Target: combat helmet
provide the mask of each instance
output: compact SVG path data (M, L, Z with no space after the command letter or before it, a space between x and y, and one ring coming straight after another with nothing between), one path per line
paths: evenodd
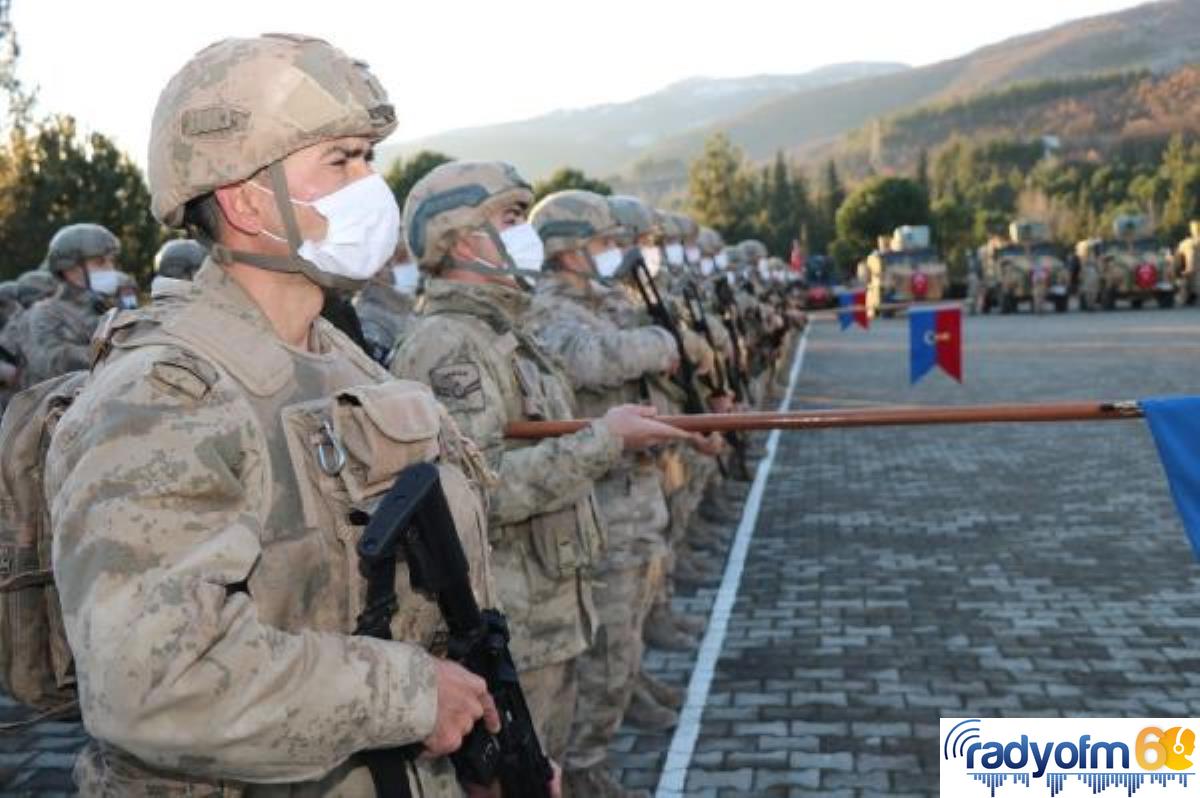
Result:
M720 234L714 229L707 227L701 227L697 237L697 243L703 255L715 257L721 251L724 246L723 240Z
M590 239L605 235L615 235L621 227L607 200L601 195L586 190L565 190L548 195L535 205L530 214L530 221L544 243L547 260L565 251L583 250L586 254L586 246Z
M261 37L224 39L198 52L169 82L160 95L153 118L149 148L148 175L153 215L169 227L183 228L186 204L219 188L249 179L265 168L288 237L289 256L235 252L215 243L210 250L215 261L224 262L235 260L269 270L300 273L324 287L353 288L361 282L325 272L299 255L300 238L281 160L292 153L318 143L344 137L364 137L375 143L390 134L396 126L395 112L383 88L364 63L353 59L320 38L270 33Z
M768 257L768 251L765 245L760 241L753 239L747 239L739 243L738 247L746 264L753 266Z
M497 161L453 161L436 167L414 185L405 202L403 221L410 253L424 271L438 272L446 265L457 232L467 230L483 230L492 238L498 252L505 260L507 269L515 271L515 266L488 216L496 209L515 203L527 206L533 202L533 190L509 163Z
M207 255L205 248L197 241L190 239L174 239L164 243L155 256L155 272L156 276L185 280L190 280L202 264Z
M120 253L120 242L114 234L101 225L90 223L77 223L60 228L51 239L46 256L45 267L52 275L61 276L64 272L82 265L88 258L114 256Z
M644 235L661 235L661 228L654 212L648 205L636 197L625 195L615 195L607 198L614 215L621 227L620 237L622 246L627 247L632 246L638 238Z

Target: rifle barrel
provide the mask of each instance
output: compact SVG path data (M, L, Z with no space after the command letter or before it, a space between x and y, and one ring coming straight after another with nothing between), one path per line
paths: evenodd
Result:
M1066 402L1035 404L1002 404L963 406L862 408L806 411L676 415L658 416L657 420L687 431L705 433L778 429L795 430L889 426L954 425L962 424L1079 422L1124 420L1143 417L1137 401L1114 402ZM505 431L506 437L516 439L536 439L559 436L579 431L592 422L589 418L562 421L518 422L509 425Z

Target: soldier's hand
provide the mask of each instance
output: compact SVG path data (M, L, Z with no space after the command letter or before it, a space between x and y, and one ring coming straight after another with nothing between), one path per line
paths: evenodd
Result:
M654 407L628 404L611 408L605 413L603 420L608 428L622 440L625 451L637 451L674 440L690 441L697 436L653 419L657 412Z
M733 411L734 407L734 397L728 393L712 395L709 399L709 408L712 413L729 413Z
M434 730L423 742L426 751L431 757L445 756L459 749L465 736L469 733L479 719L483 718L488 732L496 733L500 732L500 720L493 700L483 679L455 663L447 660L436 660L437 686L437 716Z
M705 455L716 457L723 453L726 448L726 443L723 437L718 433L714 432L704 436L697 435L691 442L694 449L698 452Z

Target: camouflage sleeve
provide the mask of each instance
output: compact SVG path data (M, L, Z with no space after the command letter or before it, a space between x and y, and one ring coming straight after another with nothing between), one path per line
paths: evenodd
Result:
M31 374L46 378L76 370L87 369L90 365L90 341L75 341L64 336L65 331L69 328L65 320L60 318L53 302L42 302L31 310L26 329L27 337L21 348Z
M645 375L666 372L678 358L674 338L665 330L652 326L621 330L596 330L563 318L543 324L537 331L538 339L546 349L560 359L576 390L584 388L615 388Z
M90 733L152 765L207 776L255 782L309 781L330 771L358 750L417 742L432 731L436 713L436 675L433 658L418 646L311 630L286 631L264 624L247 584L260 556L264 521L273 504L273 476L263 437L244 398L219 377L206 391L200 378L177 366L179 355L147 346L102 367L58 427L48 458L46 486L53 528L55 582L59 585L68 638L77 662L82 712Z
M452 415L462 432L477 444L499 479L489 493L489 524L508 525L571 506L586 496L593 488L594 481L612 469L621 460L622 442L599 420L580 432L561 437L544 439L536 444L509 449L503 431L509 420L506 400L498 373L510 364L498 362L494 354L480 349L450 326L435 322L420 326L398 347L390 367L394 375L427 383Z

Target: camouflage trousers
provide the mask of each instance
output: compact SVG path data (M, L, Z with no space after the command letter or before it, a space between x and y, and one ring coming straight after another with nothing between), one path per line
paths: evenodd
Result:
M673 574L676 557L681 547L685 545L688 527L705 493L706 488L718 471L716 459L701 454L688 447L683 447L679 453L685 477L675 490L666 494L670 520L666 530L667 553L664 565L664 577L655 597L655 603L669 602L672 591L671 578Z
M578 689L577 658L565 662L553 664L520 672L519 679L527 704L544 751L554 761L561 763L566 752L576 711Z
M579 685L575 719L571 729L570 742L563 764L564 770L580 770L602 763L631 699L643 653L642 629L663 578L663 557L656 558L634 566L600 570L592 590L598 616L596 635L593 646L576 660Z
M76 758L73 776L79 795L85 798L242 798L369 798L378 795L370 772L358 757L352 757L318 780L278 784L255 784L198 777L186 777L154 770L95 740L91 740ZM410 794L424 798L459 798L462 794L449 759L444 757L436 760L416 760L414 768L409 770Z

